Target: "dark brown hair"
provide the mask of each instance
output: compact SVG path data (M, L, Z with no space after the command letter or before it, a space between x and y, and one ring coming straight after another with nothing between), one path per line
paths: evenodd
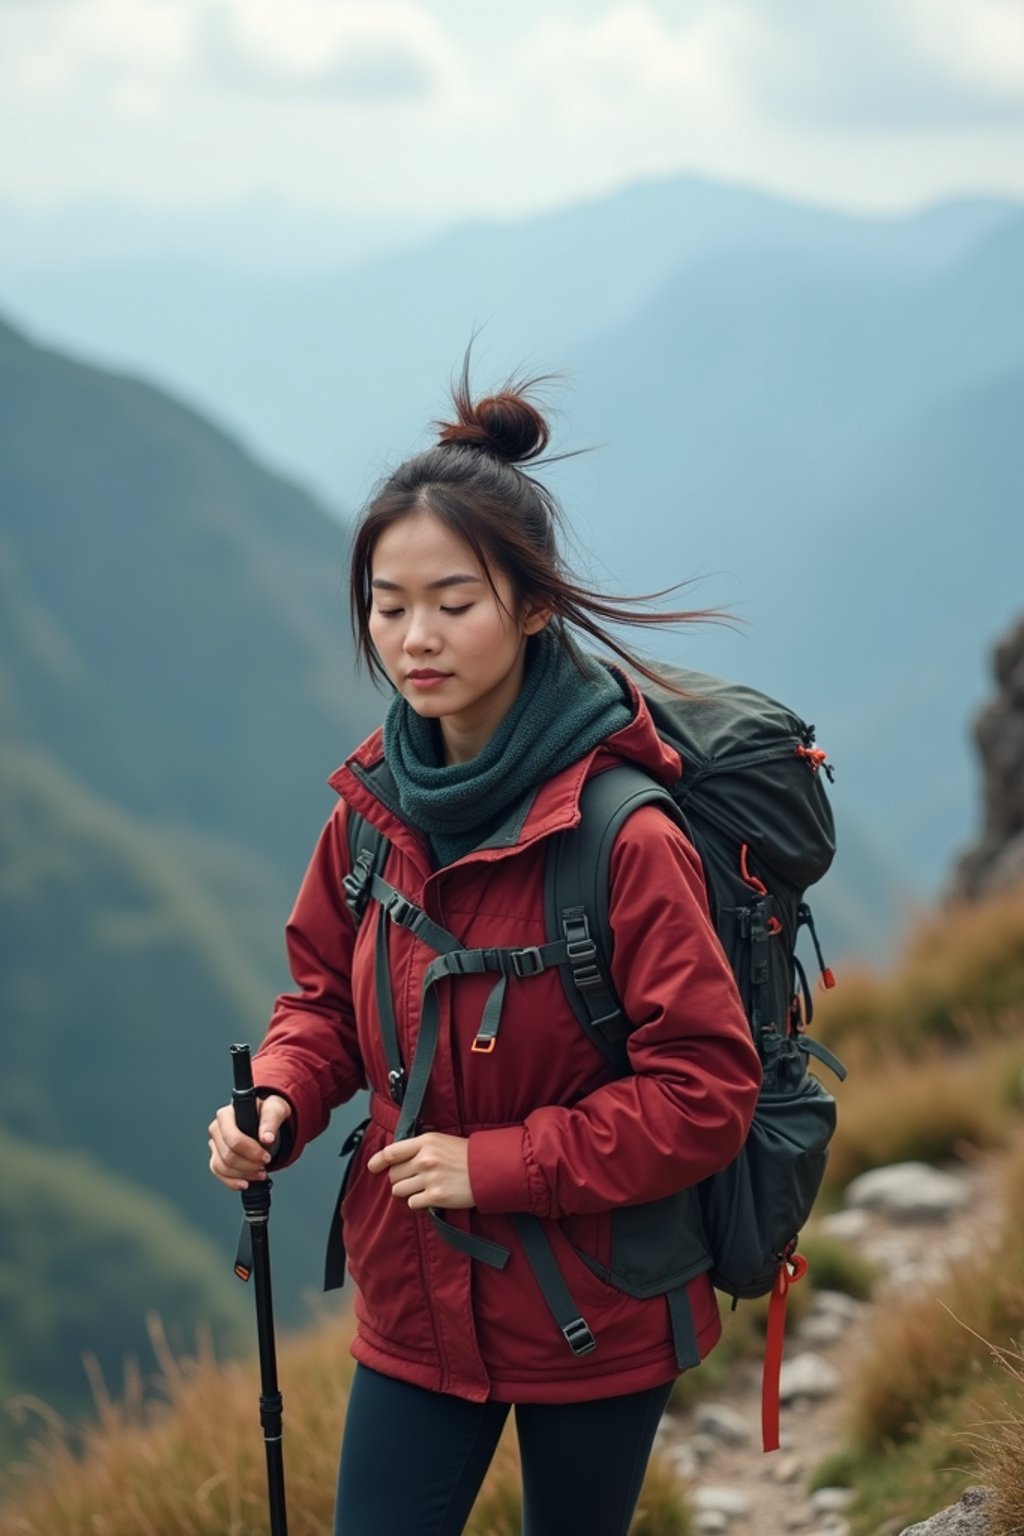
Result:
M547 422L528 394L547 379L510 379L498 392L474 402L470 396L468 355L452 394L456 420L436 423L440 431L437 445L405 461L378 486L357 522L350 559L351 618L357 653L376 682L386 678L370 638L372 555L381 532L405 516L428 511L473 551L496 593L492 572L499 570L508 578L517 606L535 605L552 611L549 627L579 666L572 630L588 635L648 680L680 691L606 630L600 621L637 626L660 626L728 618L719 610L658 611L645 606L679 589L682 584L642 597L613 597L577 582L565 566L556 540L562 514L553 493L516 466L539 459L551 439Z

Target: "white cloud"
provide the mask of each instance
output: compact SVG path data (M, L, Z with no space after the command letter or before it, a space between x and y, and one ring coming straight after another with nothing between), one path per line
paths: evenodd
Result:
M972 188L1024 190L1024 7L1019 0L582 0L519 0L516 9L442 0L0 0L0 194L31 199L100 195L162 202L235 199L260 190L312 203L510 213L600 193L625 181L689 170L834 202L881 206Z
M341 3L335 0L208 0L203 13L204 49L213 70L233 84L256 89L312 89L361 98L419 96L441 89L454 70L453 54L437 24L422 7L406 3Z
M98 0L94 3L65 0L36 9L21 5L0 10L0 58L15 87L45 95L78 89L125 76L137 80L164 79L186 69L195 50L192 9L169 0Z

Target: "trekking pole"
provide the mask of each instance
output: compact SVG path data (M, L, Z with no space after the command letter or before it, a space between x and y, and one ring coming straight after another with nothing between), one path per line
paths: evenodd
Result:
M241 1193L244 1219L234 1271L244 1281L255 1275L255 1299L261 1380L260 1417L265 1443L271 1536L287 1536L282 1441L282 1396L278 1388L272 1298L268 1232L272 1179L254 1180ZM232 1100L237 1128L257 1140L259 1118L251 1066L250 1049L247 1044L231 1045L234 1081Z

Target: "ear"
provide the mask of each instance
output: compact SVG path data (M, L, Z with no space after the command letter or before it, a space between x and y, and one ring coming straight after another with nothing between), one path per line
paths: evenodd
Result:
M541 631L548 623L552 615L551 608L537 607L526 610L521 621L521 628L524 635L531 636Z

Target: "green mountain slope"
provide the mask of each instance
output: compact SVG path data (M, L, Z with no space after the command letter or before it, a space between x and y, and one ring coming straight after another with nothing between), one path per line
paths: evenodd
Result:
M89 1153L102 1167L163 1195L222 1245L228 1275L238 1206L208 1175L205 1125L230 1088L228 1043L261 1038L273 995L286 980L281 931L306 859L333 798L323 780L380 715L380 699L354 682L342 592L346 531L299 490L262 470L229 437L153 389L38 349L11 328L0 325L0 793L0 996L5 1042L0 1118L27 1141ZM292 1181L289 1218L307 1242L285 1240L277 1267L282 1314L297 1314L301 1289L315 1287L318 1259L307 1238L327 1220L336 1148L326 1140Z
M147 1375L152 1354L146 1331L147 1313L158 1313L174 1351L195 1354L198 1330L207 1332L219 1353L238 1350L252 1330L241 1288L233 1285L212 1245L189 1228L173 1204L107 1172L85 1154L49 1152L0 1130L0 1157L5 1173L0 1185L0 1225L5 1237L0 1253L0 1313L5 1325L0 1334L0 1456L16 1451L22 1432L38 1431L39 1421L29 1403L15 1416L19 1398L30 1398L65 1415L77 1415L92 1403L83 1357L94 1357L108 1386L119 1396L125 1359L132 1356Z

